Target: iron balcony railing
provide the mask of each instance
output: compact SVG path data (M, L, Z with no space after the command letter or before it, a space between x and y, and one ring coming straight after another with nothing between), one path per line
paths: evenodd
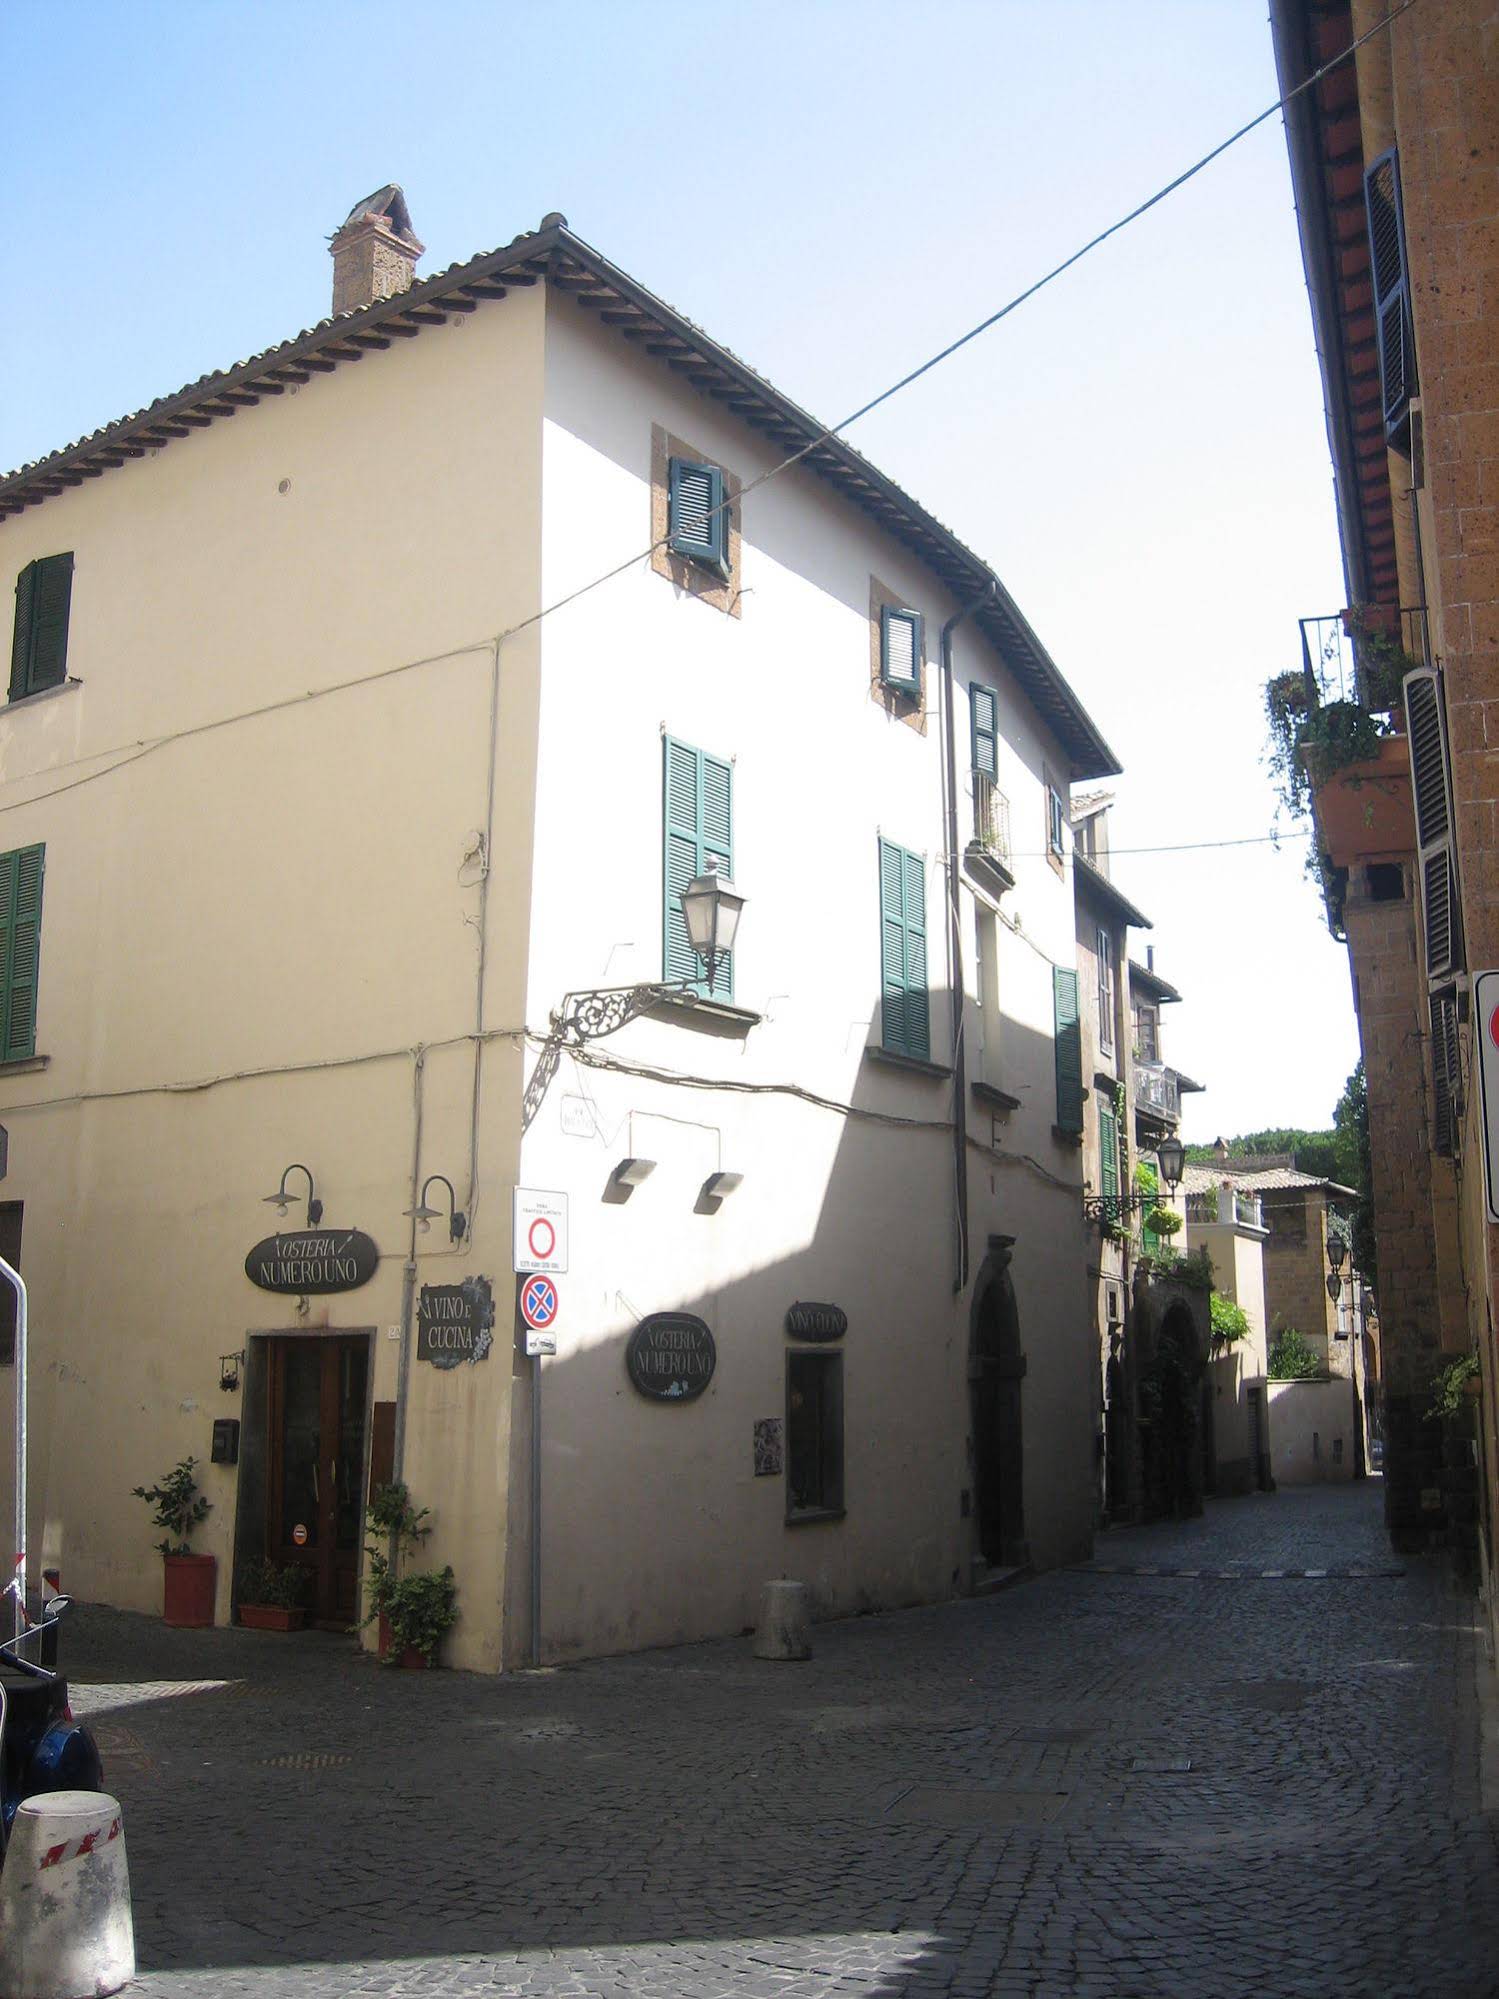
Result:
M1375 713L1400 712L1401 675L1413 665L1432 665L1426 607L1371 608L1357 615L1350 611L1299 620L1303 667L1309 704L1314 707L1334 702L1353 702Z
M1137 1061L1133 1064L1133 1082L1136 1107L1143 1108L1174 1119L1180 1116L1180 1098L1178 1072L1159 1062Z
M1211 1188L1189 1192L1186 1197L1186 1213L1188 1222L1209 1223L1233 1221L1240 1225L1263 1229L1264 1223L1260 1198L1254 1194Z
M976 843L988 854L1008 869L1011 859L1010 814L1008 799L985 773L975 770L973 774L974 792L974 835Z

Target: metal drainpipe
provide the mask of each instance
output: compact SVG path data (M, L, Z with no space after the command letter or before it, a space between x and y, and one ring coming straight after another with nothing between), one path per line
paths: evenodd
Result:
M952 1061L954 1100L954 1186L956 1237L956 1272L953 1290L960 1293L968 1280L969 1258L965 1033L960 920L960 884L952 664L952 638L956 628L983 605L997 596L997 583L992 579L973 600L941 627L940 650L945 737L944 760L948 894L948 951L952 1017Z

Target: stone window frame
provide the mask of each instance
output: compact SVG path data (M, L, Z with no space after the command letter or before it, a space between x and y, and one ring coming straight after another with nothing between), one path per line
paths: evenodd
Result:
M741 478L710 453L670 433L662 424L651 424L651 569L688 595L729 616L740 618L742 593ZM670 549L670 465L673 457L716 468L723 478L728 532L728 576Z
M883 676L882 614L885 609L907 611L918 608L907 594L895 589L871 573L869 597L869 670L870 700L891 719L902 723L924 738L928 732L930 666L924 650L925 618L922 622L923 646L917 691L906 693L886 683Z

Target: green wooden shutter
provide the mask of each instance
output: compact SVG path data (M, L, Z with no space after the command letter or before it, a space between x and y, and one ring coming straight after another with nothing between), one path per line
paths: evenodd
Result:
M728 531L723 475L718 467L673 457L669 463L669 540L672 551L727 571Z
M40 845L0 855L0 975L4 978L0 997L0 1060L27 1058L35 1053L36 992L39 952L44 846Z
M713 859L724 879L733 879L732 811L732 765L668 737L664 743L664 909L663 976L668 982L685 982L706 997L709 990L701 962L690 945L680 895ZM716 965L712 998L733 1000L733 953Z
M923 617L919 612L885 605L881 610L881 679L886 686L909 696L920 696L923 653Z
M10 689L11 700L61 683L65 677L73 557L70 552L40 559L27 567L18 578Z
M16 600L9 698L14 701L27 693L31 656L31 636L33 627L35 586L39 564L32 563L21 571L16 584Z
M930 1053L929 1000L927 977L924 867L921 858L882 838L879 842L881 906L881 1042L887 1050L927 1061Z
M1081 1037L1077 974L1075 970L1053 967L1057 1125L1062 1132L1082 1133L1082 1070Z
M1116 1198L1119 1192L1118 1123L1112 1108L1100 1102L1098 1110L1100 1158L1100 1191L1107 1198Z
M972 768L992 780L997 777L997 698L993 690L975 684L970 690L972 733Z

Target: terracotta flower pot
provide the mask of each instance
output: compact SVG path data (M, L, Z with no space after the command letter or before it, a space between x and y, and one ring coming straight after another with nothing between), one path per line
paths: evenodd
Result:
M419 1647L409 1645L404 1647L395 1663L399 1669L414 1670L428 1670L433 1662ZM378 1656L383 1661L389 1661L394 1649L394 1636L387 1616L382 1611L378 1623Z
M213 1626L216 1591L216 1557L209 1555L164 1555L164 1602L163 1621L169 1626L181 1628L205 1628Z
M302 1629L306 1614L305 1607L250 1604L241 1603L238 1607L239 1624L247 1628L283 1632L294 1632Z

